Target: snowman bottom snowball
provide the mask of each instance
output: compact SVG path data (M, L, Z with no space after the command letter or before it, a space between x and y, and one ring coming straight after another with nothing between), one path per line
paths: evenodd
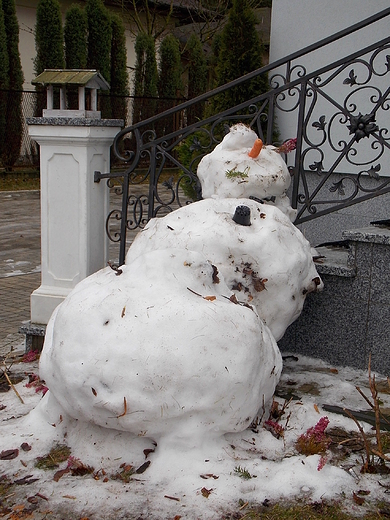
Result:
M220 436L225 433L241 431L248 427L261 407L271 399L280 376L282 365L281 356L273 336L258 315L254 307L238 304L217 269L198 252L176 249L150 251L123 267L119 276L108 267L81 281L53 314L49 323L40 363L40 374L58 402L71 417L109 428L157 439L174 434L194 445L201 437Z

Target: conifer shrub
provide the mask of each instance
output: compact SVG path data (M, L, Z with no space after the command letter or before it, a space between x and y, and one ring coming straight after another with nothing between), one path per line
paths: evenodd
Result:
M110 15L102 0L87 0L86 6L86 10L88 30L88 44L87 67L91 69L97 69L109 84L111 80L111 66L110 61L112 32ZM103 118L111 118L111 112L109 91L100 91L100 108Z
M201 43L199 38L194 32L190 37L187 43L188 59L188 98L192 99L202 94L207 91L208 71L207 60ZM187 108L187 125L197 122L203 118L204 107L204 103L200 103Z
M36 56L34 60L35 73L38 75L46 69L63 69L65 65L63 43L63 32L60 5L58 0L39 0L37 7L36 17L35 36ZM36 90L38 94L36 99L35 116L42 116L42 111L46 105L45 88L40 86L36 86Z
M160 100L159 105L159 113L175 106L176 100L180 95L183 88L181 77L182 71L179 41L172 34L168 34L162 41L160 47L160 59L158 77L158 92ZM158 128L159 135L165 135L171 133L174 129L174 115L161 120Z
M66 13L64 31L65 59L65 65L67 69L81 69L86 68L87 58L87 20L85 10L78 4L72 4ZM67 87L67 95L68 107L71 109L78 109L78 91L77 87Z
M207 131L200 130L191 134L181 142L177 150L178 159L185 169L190 171L192 175L186 174L183 168L183 177L180 183L180 185L185 195L191 200L196 201L201 199L201 188L199 180L197 177L197 168L204 155L211 152L215 145L211 140L210 136Z
M127 101L126 96L129 96L129 85L127 67L127 58L126 45L125 28L121 18L114 13L111 17L112 36L111 47L111 93L112 117L115 118L123 119L126 125L127 117Z
M66 69L81 69L86 68L87 60L87 18L84 9L78 4L72 4L66 13L64 32L65 56Z
M135 46L136 60L133 93L134 93L133 114L133 124L146 119L156 114L158 90L157 91L158 75L154 37L143 32L137 35Z
M263 48L256 29L256 17L247 0L233 0L233 5L229 12L228 20L217 40L216 49L217 53L216 78L216 86L220 86L262 67L262 60ZM246 101L269 90L267 76L263 74L237 87L232 88L215 97L212 102L213 113L217 113Z
M13 166L20 155L21 146L23 131L22 104L22 93L24 78L22 70L19 49L19 29L14 0L2 0L8 59L8 86L6 110L6 129L4 137L4 147L2 153L2 163L7 171L11 171Z
M3 152L4 148L4 142L6 130L6 116L7 94L7 90L9 85L8 80L9 64L7 48L7 41L3 11L0 7L0 151ZM0 6L1 7L1 1Z
M36 55L34 62L36 75L40 74L45 69L63 69L65 64L64 58L62 18L61 17L60 4L58 0L39 0L37 7L35 33Z

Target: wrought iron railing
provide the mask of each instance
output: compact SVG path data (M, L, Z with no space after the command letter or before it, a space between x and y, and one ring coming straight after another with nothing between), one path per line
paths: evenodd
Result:
M111 211L107 219L107 231L111 240L120 243L119 264L124 262L126 247L126 234L128 230L142 228L150 218L158 216L201 197L196 171L199 161L221 141L230 124L241 121L252 127L265 142L271 143L277 132L277 122L287 115L292 133L283 138L297 138L296 151L288 156L288 163L292 176L291 205L297 209L296 225L390 191L390 139L388 127L390 102L390 36L311 72L303 64L305 56L336 42L341 44L345 37L390 16L389 8L353 26L234 81L146 120L125 128L117 136L114 143L115 154L123 168L117 172L95 174L96 182L107 177L109 186L116 184L117 191L122 194L122 207ZM266 93L200 121L186 125L187 114L196 106L207 108L215 97L232 88L244 89L247 82L262 74L268 74L270 90ZM177 129L165 135L166 122L172 123L173 118Z

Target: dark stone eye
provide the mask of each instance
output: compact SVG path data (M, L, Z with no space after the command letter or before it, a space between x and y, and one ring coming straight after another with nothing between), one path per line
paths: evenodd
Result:
M250 215L251 217L250 208L248 207L243 205L241 206L237 206L233 218L234 222L235 222L240 225L246 226L250 226L251 224Z

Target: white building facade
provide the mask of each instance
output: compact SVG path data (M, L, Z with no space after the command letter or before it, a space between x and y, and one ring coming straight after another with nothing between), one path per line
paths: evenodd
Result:
M318 96L316 103L310 105L311 101L307 99L307 112L312 109L302 152L314 143L307 156L306 171L320 163L326 172L336 162L342 146L338 144L351 140L349 129L350 120L341 114L348 112L355 116L375 113L375 123L380 129L389 127L389 116L386 107L375 109L379 93L384 93L389 86L390 75L386 69L386 57L390 52L387 47L375 56L373 51L349 63L346 57L389 36L389 16L333 43L301 57L293 62L293 74L310 74L340 59L337 69L319 74L318 89L309 89L309 96ZM315 0L273 0L270 47L270 63L274 62L347 28L389 7L388 0L328 0L322 3ZM313 244L342 239L342 230L366 226L372 221L389 218L390 200L388 194L338 211L319 219L301 224L301 228ZM354 144L355 151L334 169L337 174L354 174L380 165L380 176L390 176L390 170L386 156L380 154L372 136ZM296 110L290 112L282 110L277 112L277 123L282 139L296 137L298 102ZM284 109L292 106L297 99L298 89L293 97L286 96ZM308 183L318 181L318 171L308 175ZM364 181L374 186L375 182L366 175ZM376 80L369 87L367 79L370 75ZM325 143L315 150L323 134ZM337 183L337 176L331 179Z

